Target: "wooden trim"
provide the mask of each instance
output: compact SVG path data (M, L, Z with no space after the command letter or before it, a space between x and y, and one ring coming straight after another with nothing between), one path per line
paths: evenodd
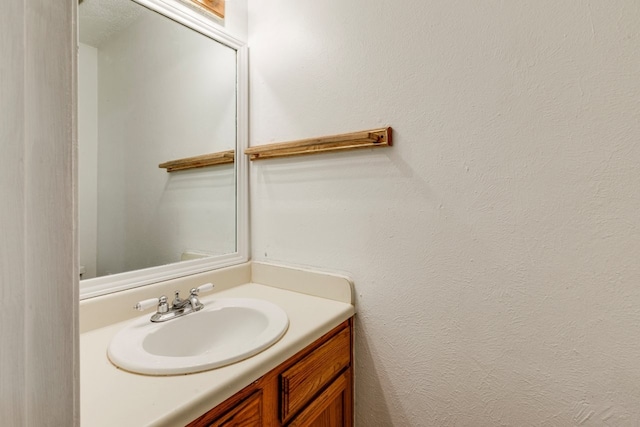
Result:
M225 14L225 0L190 0L193 2L216 15L221 18L224 18Z
M250 156L250 160L256 160L281 157L287 157L337 151L343 151L364 148L370 148L387 147L392 145L391 132L391 127L386 128L320 137L281 143L268 144L245 149L245 154Z
M159 168L166 168L168 172L198 168L200 168L214 165L234 163L235 159L235 150L229 150L225 151L213 153L204 155L174 160L159 164Z

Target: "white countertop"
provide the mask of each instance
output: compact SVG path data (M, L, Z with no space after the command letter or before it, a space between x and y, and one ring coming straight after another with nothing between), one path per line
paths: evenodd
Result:
M270 348L246 360L224 367L200 373L175 376L148 376L130 373L117 368L106 358L107 347L112 337L131 320L124 321L85 332L80 335L81 425L87 427L114 426L172 426L185 425L245 387L265 374L354 314L354 306L347 303L254 283L249 283L223 290L200 300L206 304L208 300L224 297L247 297L264 299L280 306L289 316L289 328L283 337ZM144 317L150 317L152 313L145 313Z

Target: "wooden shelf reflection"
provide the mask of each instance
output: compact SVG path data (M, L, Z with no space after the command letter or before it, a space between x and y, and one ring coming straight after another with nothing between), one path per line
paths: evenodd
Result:
M228 151L217 152L204 155L174 160L159 164L159 168L165 168L169 172L178 171L197 168L201 168L216 165L234 163L235 159L235 150L226 150Z

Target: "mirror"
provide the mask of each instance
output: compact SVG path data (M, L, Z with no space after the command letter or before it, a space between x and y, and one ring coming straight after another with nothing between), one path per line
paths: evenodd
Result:
M233 153L241 152L245 136L245 50L240 43L221 32L209 17L172 0L83 0L79 6L78 110L78 233L82 298L207 270L247 259L243 233L237 227L244 210L243 171L246 161ZM224 153L225 162L170 172L158 166L178 159Z

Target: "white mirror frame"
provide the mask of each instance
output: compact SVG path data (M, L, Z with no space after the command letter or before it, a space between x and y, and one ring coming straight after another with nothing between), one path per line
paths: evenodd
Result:
M132 0L233 49L237 51L237 115L236 152L235 159L236 181L236 252L224 255L201 259L181 262L84 280L80 282L80 300L84 299L203 272L249 261L248 180L248 161L244 153L248 139L248 54L246 44L230 36L213 24L217 18L206 16L176 0Z

